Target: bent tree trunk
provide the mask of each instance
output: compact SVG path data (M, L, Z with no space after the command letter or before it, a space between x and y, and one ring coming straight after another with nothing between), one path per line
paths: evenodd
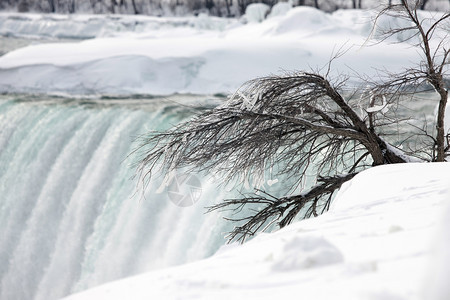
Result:
M399 150L385 142L377 133L378 120L373 120L371 129L366 123L368 119L356 113L357 103L353 104L344 98L337 87L333 86L327 78L319 74L300 72L282 76L271 76L250 81L234 94L226 104L200 114L188 122L179 125L168 132L156 133L144 142L144 145L151 145L152 149L143 158L139 167L142 181L148 180L152 175L152 171L160 165L162 173L169 174L176 169L190 168L222 174L224 181L232 181L242 174L252 174L253 178L263 178L268 165L273 166L279 162L287 162L286 166L279 171L276 176L285 176L300 186L306 182L307 174L311 169L318 174L317 184L309 190L292 196L276 197L259 189L256 194L243 195L242 199L229 199L208 209L229 209L239 211L242 207L255 205L259 207L259 211L251 217L232 219L244 223L233 230L229 238L243 242L247 237L272 224L282 227L290 223L303 210L306 217L317 215L327 209L334 193L345 182L361 171L372 165L406 162L405 155Z

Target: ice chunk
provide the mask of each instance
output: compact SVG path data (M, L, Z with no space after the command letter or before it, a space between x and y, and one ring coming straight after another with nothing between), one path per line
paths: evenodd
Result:
M295 236L285 243L281 250L275 253L275 258L272 267L273 271L290 271L298 269L306 269L319 267L339 263L344 261L343 255L341 253L336 247L325 238L317 236Z

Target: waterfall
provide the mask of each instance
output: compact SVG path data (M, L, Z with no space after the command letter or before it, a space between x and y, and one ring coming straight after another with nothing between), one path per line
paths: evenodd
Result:
M44 99L22 100L15 96L2 96L0 102L0 224L2 231L0 237L0 299L55 299L109 281L155 269L199 259L210 255L224 243L223 232L229 230L217 214L204 214L204 207L214 202L219 196L215 187L202 181L200 201L189 207L180 207L171 202L167 192L157 193L159 182L150 183L143 197L136 193L136 181L130 180L134 172L130 165L136 158L129 155L136 146L135 138L149 130L161 130L179 122L191 114L185 106L154 99L130 104L131 101L91 101L55 99Z

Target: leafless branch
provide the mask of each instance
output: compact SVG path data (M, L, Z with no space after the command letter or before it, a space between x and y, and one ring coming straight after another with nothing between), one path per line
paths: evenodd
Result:
M353 173L342 176L327 177L318 179L318 184L306 192L292 196L278 198L268 194L263 191L259 191L264 195L253 194L239 199L229 199L208 208L208 212L216 210L231 210L234 214L239 214L244 206L254 205L257 206L265 206L250 216L234 218L225 218L228 220L236 222L243 222L245 223L234 228L232 232L228 235L229 242L236 240L243 243L247 238L252 236L263 229L266 229L276 222L279 227L284 227L292 222L302 209L306 209L305 217L316 216L323 211L318 211L319 205L325 209L329 206L333 193L345 182L354 177L357 173Z

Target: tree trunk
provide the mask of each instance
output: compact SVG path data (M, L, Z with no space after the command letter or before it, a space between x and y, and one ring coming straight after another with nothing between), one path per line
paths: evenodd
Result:
M225 0L226 7L227 13L227 17L230 17L231 15L230 9L230 5L232 5L232 2L229 0Z
M206 0L205 2L205 6L208 10L209 12L215 5L213 0Z
M50 12L53 13L55 13L56 7L55 9L55 4L54 0L48 0Z
M444 123L445 111L447 103L448 95L448 91L444 87L442 77L441 79L441 84L437 85L439 86L438 92L440 96L440 100L439 104L437 120L437 134L436 139L437 149L437 156L436 161L441 162L445 162L445 130Z
M70 14L76 13L75 12L75 0L69 0L68 6L68 10Z
M96 4L95 0L90 0L91 7L92 9L92 13L96 13L95 8L95 4Z
M133 8L134 14L137 14L135 15L139 14L139 12L136 5L135 0L131 0Z
M239 10L241 15L244 15L245 14L246 4L245 0L238 0L238 4Z
M19 12L28 12L29 10L29 4L26 0L22 0L20 1L19 2L17 7L18 11Z
M117 5L117 4L116 0L111 0L110 7L110 13L115 14L115 8Z
M435 66L434 60L435 54L431 51L430 42L429 31L425 32L420 21L415 13L410 9L406 0L402 0L402 3L410 18L415 24L422 40L423 46L421 46L425 56L426 70L426 78L428 81L435 89L440 96L437 120L436 121L436 127L437 131L436 136L436 156L435 161L440 162L445 161L445 133L444 122L445 112L448 96L448 91L446 90L444 80L442 74L442 68L444 66L445 62L442 62L442 67L440 68ZM428 0L424 0L421 4L421 8L424 8Z

